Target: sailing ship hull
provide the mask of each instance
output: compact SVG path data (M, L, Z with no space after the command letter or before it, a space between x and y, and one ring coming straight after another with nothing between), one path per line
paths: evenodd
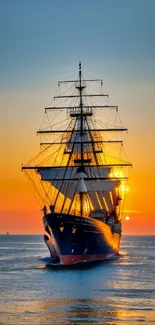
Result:
M49 213L44 216L43 220L45 228L47 235L44 237L51 254L51 257L55 259L59 259L59 262L64 265L70 265L78 263L94 261L102 260L113 257L118 255L120 243L121 234L113 231L111 226L101 221L91 218L80 217L72 215L66 214Z

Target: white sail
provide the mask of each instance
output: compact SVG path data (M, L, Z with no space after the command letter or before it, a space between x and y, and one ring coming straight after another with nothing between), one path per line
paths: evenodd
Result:
M116 186L118 185L118 181L110 180L89 180L85 179L85 183L86 185L87 191L99 192L106 191L106 192L113 191Z
M79 178L76 188L76 192L79 193L77 192L82 193L86 193L87 191L87 189L84 181L82 177L80 180Z
M91 201L92 205L95 210L100 210L101 209L98 198L97 197L95 192L90 191L88 194Z
M63 181L57 180L59 181L51 181L52 186L53 186L61 193L66 197L70 199L71 200L73 199L77 184L77 180L75 181L66 181L68 180L61 182Z
M68 179L72 179L72 177L76 178L76 175L78 167L74 166L63 167L59 166L60 167L47 167L49 168L43 167L39 167L37 170L40 175L42 180L50 181L51 180ZM88 178L94 178L107 177L110 172L110 168L106 167L99 166L85 166L85 171Z
M39 166L38 171L41 176L41 179L44 180L51 181L49 180L69 179L73 177L77 169L77 167L67 167L69 168L63 167L48 167L50 168L42 167L44 168L40 167Z
M113 208L112 201L111 200L110 193L106 191L105 191L102 193L105 201L108 208L109 211L110 209L110 212Z
M103 210L106 210L106 206L103 194L102 192L97 192L99 200Z
M50 181L51 184L59 191L65 196L71 200L73 199L75 193L80 192L87 192L91 199L92 200L97 200L100 203L94 203L94 201L92 203L96 205L99 205L98 208L102 206L103 210L105 207L105 201L103 200L103 196L105 199L107 204L111 209L112 205L111 199L108 193L114 191L114 189L117 185L119 181L107 180L89 180L85 179L85 181L83 178L78 180L77 179L67 180L58 180ZM95 191L97 194L97 199L96 196ZM81 183L82 180L82 185Z

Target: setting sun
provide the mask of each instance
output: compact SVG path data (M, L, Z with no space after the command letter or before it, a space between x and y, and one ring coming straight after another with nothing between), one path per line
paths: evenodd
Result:
M126 221L130 220L130 218L131 217L127 216L125 218Z

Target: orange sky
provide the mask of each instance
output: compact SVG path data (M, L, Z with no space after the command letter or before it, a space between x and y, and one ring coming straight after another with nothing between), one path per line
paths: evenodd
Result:
M24 173L21 173L21 177L12 179L5 179L1 180L1 200L0 223L0 233L5 233L8 231L11 233L43 233L42 216L41 208L35 198L29 186L24 178ZM124 215L130 215L130 221L126 221L123 217L123 234L155 234L155 221L154 214L155 208L154 191L154 185L150 172L146 173L140 172L135 174L133 168L130 183L130 189L127 195L125 203L125 211Z
M43 233L42 217L41 208L35 198L21 170L21 162L25 163L39 152L39 139L36 135L36 131L39 127L43 118L45 104L52 98L49 86L42 89L31 89L24 91L4 93L0 95L1 107L6 107L2 112L2 123L0 131L1 147L0 189L0 233L5 233L8 231L11 233ZM108 93L112 93L120 108L120 115L124 124L129 130L129 134L125 137L125 141L124 145L130 161L133 163L133 167L130 171L129 185L130 189L126 198L124 215L130 215L130 221L123 220L123 234L143 234L147 235L155 234L155 202L154 195L155 173L154 169L155 163L155 155L153 141L155 138L155 133L153 123L155 119L155 114L153 110L154 104L154 87L147 84L138 84L114 85L109 83L108 88ZM130 92L133 96L131 102Z

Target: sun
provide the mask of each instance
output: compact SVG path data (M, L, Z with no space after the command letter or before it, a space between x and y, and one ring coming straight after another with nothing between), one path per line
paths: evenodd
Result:
M127 220L130 220L130 218L131 217L127 216L126 215L125 220L129 221Z

